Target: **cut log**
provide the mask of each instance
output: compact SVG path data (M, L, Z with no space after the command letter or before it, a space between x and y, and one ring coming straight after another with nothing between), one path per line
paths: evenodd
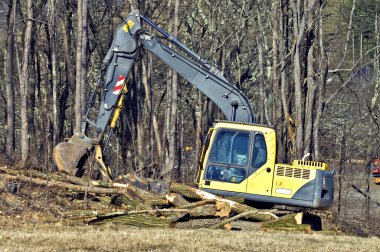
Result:
M117 190L124 189L128 189L133 191L137 194L143 198L158 199L162 201L165 197L165 195L159 195L146 190L141 189L130 184L116 183L112 182L100 181L88 180L90 179L76 177L65 174L57 174L59 173L51 174L45 174L38 171L32 170L13 170L6 167L0 167L0 171L2 171L8 174L15 175L15 176L22 175L29 177L40 178L46 180L58 181L78 185L87 186L85 187L91 186L103 188L107 188Z
M183 198L180 194L174 193L172 193L166 196L167 201L176 207L181 207L189 204L189 202Z
M119 224L138 227L161 228L168 228L173 226L173 222L170 218L160 217L150 214L133 214L131 215L127 215L104 219L100 219L89 221L88 224L103 224L108 223Z
M162 209L160 210L129 211L106 212L90 211L81 211L69 212L65 213L64 218L71 220L82 220L90 224L97 224L114 223L127 225L139 227L158 227L162 228L167 227L172 227L174 222L178 220L182 216L188 213L188 210L178 209Z
M84 210L70 211L63 214L64 219L73 219L92 218L101 219L118 217L127 215L146 214L152 214L160 216L164 215L168 213L188 213L188 210L180 209L158 209L154 210L143 210L135 211L137 210L117 211L104 211Z
M79 192L87 192L91 193L108 194L123 194L127 191L125 190L109 188L98 188L90 186L85 187L87 186L76 185L69 183L60 181L52 180L53 181L37 178L29 177L22 175L18 175L0 174L0 178L1 177L7 180L18 180L20 181L33 183L39 185L43 185L49 187L61 188L70 189Z
M231 210L230 205L226 202L217 201L215 207L217 211L216 216L221 217L229 217L231 212Z
M88 186L88 182L84 179L72 176L65 174L53 173L55 174L48 174L44 173L34 170L16 170L10 169L6 167L0 167L0 171L4 172L8 174L15 175L15 176L22 175L29 177L39 178L47 180L53 180L58 181L65 182L78 185Z
M274 230L293 231L299 231L309 233L311 233L311 229L310 225L300 224L298 224L300 215L297 213L293 213L295 214L289 214L281 217L277 220L273 221L270 221L262 224L262 228L265 230Z
M148 190L157 194L163 195L164 197L164 192L167 191L167 187L163 181L155 180L138 176L134 173L128 173L128 174L120 176L116 179L116 181L124 183L130 184L136 187L144 190Z
M152 205L157 206L161 206L168 205L168 201L165 199L165 195L161 194L156 194L151 192L134 186L130 184L114 183L110 182L98 181L90 181L89 183L94 186L98 187L107 188L112 188L116 189L118 188L123 189L127 189L133 191L135 194L140 196L146 202L147 202Z
M243 204L245 203L245 198L241 196L227 196L229 197L224 197L224 198L234 201L238 203Z
M181 206L182 209L189 209L209 204L215 204L216 202L216 200L202 200L200 201L195 202L191 203L190 203L186 205Z
M217 229L225 226L225 225L242 218L245 217L250 216L248 215L254 214L258 211L256 209L255 211L247 212L242 213L232 217L224 220L209 227L212 229Z
M130 191L128 196L124 195L117 195L112 198L111 203L116 206L120 206L125 205L128 209L141 210L151 210L153 209L151 205L145 202L142 198L137 195L132 191Z
M207 205L199 206L195 208L189 209L189 213L191 217L195 218L204 217L213 217L217 216L217 211L215 205L211 204L209 204Z
M174 225L175 228L184 229L193 229L208 228L220 222L222 220L218 218L214 218L212 219L191 219L187 221L181 222L176 222Z
M182 195L191 199L198 200L214 200L228 203L230 207L233 212L238 214L247 212L251 212L251 214L244 217L256 221L265 221L278 218L273 213L267 212L261 212L254 208L246 205L235 202L234 201L219 197L213 194L197 189L181 184L173 182L171 186L171 191L178 193Z
M299 225L303 223L303 212L298 212L300 213L297 213L294 217L296 224Z
M140 227L172 227L176 223L175 227L193 226L192 228L202 227L223 228L231 229L233 220L244 218L255 221L265 221L278 218L271 211L259 210L244 204L209 193L183 184L171 183L171 193L167 196L146 190L148 181L135 176L128 178L131 183L95 181L88 179L59 174L46 174L32 170L12 170L5 167L0 167L0 179L30 183L32 190L39 188L33 185L47 186L65 195L65 199L71 199L66 205L71 209L77 209L81 207L87 209L102 209L102 211L80 211L64 216L68 220L81 220L87 223L99 224L111 222ZM153 209L157 206L162 207L173 207L168 209ZM193 220L205 219L203 225ZM112 211L106 211L106 208L111 206ZM230 219L231 212L236 215ZM183 224L185 220L191 223ZM241 197L236 199L242 201Z
M139 202L145 202L153 206L163 206L168 205L168 201L164 199L164 195L159 195L133 186L129 184L114 183L110 182L87 180L89 179L75 177L67 175L55 174L48 175L34 170L23 170L19 171L8 169L5 167L0 167L0 171L19 177L19 180L26 182L32 182L39 185L43 185L51 187L64 188L80 192L84 192L104 194L113 194L126 195L132 199L140 198ZM11 177L7 176L10 180Z
M74 185L66 182L58 181L51 181L38 178L27 177L23 175L17 175L17 176L6 174L0 174L0 176L8 180L16 180L33 183L39 185L43 185L48 187L63 188L73 190L77 192L89 193L106 194L116 194L123 195L124 201L128 202L139 209L152 209L152 207L148 204L137 194L133 191L129 189L121 189L105 188L101 188L90 186Z
M180 183L172 182L170 190L172 192L180 194L185 197L194 200L202 200L203 198L196 193L196 189Z

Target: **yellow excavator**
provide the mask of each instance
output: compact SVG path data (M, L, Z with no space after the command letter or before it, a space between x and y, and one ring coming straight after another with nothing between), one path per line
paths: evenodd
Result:
M164 62L185 79L213 101L220 109L225 117L225 121L217 121L208 132L203 145L196 176L196 184L203 190L222 196L239 196L248 201L321 209L329 208L333 204L334 185L333 172L327 171L327 164L323 162L296 160L289 164L276 164L276 137L274 129L268 126L256 124L255 117L248 100L239 89L229 83L220 71L210 63L189 49L177 39L166 32L135 10L131 12L125 21L117 28L112 45L104 60L104 68L98 78L96 87L90 99L90 105L84 116L81 130L75 133L68 141L58 144L54 150L54 159L59 170L78 176L84 173L81 164L84 156L89 152L94 152L101 169L104 178L112 179L111 172L103 163L101 146L105 146L120 114L124 95L127 91L127 77L133 65L140 58L140 53L144 50L150 51ZM99 88L101 88L101 100L96 121L89 120L89 109L93 104ZM142 27L141 22L147 23L162 35L165 40L172 44L173 49L164 44L158 36L147 32ZM85 136L86 126L95 127L97 135L92 138ZM105 83L101 86L101 79L105 71ZM105 129L109 129L108 133L105 137Z

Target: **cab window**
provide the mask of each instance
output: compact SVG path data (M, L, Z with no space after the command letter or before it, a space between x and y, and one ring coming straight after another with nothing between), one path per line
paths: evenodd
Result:
M267 150L264 136L261 134L256 134L255 136L254 143L252 161L252 167L255 168L259 168L265 164L267 160Z
M210 180L233 183L241 183L246 177L246 168L249 163L250 143L250 134L246 132L227 130L222 130L217 133L212 149L209 160L210 163L206 170L205 179Z
M210 161L216 163L229 164L233 165L246 166L248 161L249 147L249 133L245 132L233 131L220 131L217 136L213 148L211 155Z

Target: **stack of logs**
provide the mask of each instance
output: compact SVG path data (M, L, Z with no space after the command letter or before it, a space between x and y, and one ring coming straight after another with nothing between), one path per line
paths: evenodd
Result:
M106 182L75 177L57 173L47 174L34 170L16 170L5 167L0 167L0 182L5 183L14 182L31 184L40 190L48 190L52 188L63 190L67 193L80 195L82 202L95 200L107 202L100 207L95 207L90 204L83 204L81 209L70 209L62 213L60 218L70 221L79 221L92 224L115 223L141 227L164 227L187 228L209 228L213 229L222 228L231 229L234 221L241 219L248 221L264 223L262 227L280 226L287 230L298 230L305 231L309 230L309 226L301 225L302 215L294 214L278 217L280 211L273 210L260 210L244 204L242 201L223 198L183 184L172 182L170 189L170 193L166 194L149 190L153 188L152 183L158 183L130 174L121 177L118 181Z

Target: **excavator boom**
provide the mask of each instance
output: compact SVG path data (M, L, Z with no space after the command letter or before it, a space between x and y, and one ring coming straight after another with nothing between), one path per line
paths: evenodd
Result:
M127 77L133 65L139 60L142 48L154 54L208 97L219 107L227 120L246 122L255 122L255 117L248 100L239 89L229 83L218 69L185 46L177 39L171 36L135 10L131 12L126 20L116 30L112 44L103 62L105 67L105 80L101 94L101 103L96 121L92 121L89 117L89 107L85 113L81 130L77 132L66 142L61 143L56 146L54 152L54 158L59 170L75 175L78 171L78 163L87 152L91 150L93 143L98 144L102 142L106 128L110 125L110 120L113 116L113 122L117 120L120 110L120 99L122 99L123 90L126 89ZM158 37L143 31L140 18L160 32L178 51L162 43ZM97 134L93 139L86 136L85 132L87 125L95 127ZM97 93L96 89L91 97L89 104L93 104ZM98 80L97 89L100 84L101 75Z

